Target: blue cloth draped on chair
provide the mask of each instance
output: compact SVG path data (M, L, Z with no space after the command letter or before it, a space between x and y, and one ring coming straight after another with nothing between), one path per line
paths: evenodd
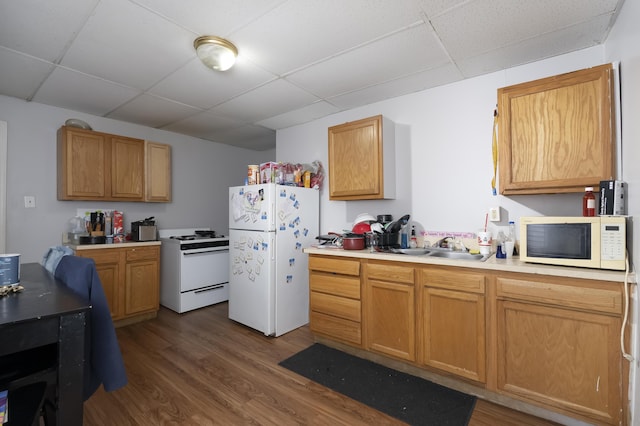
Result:
M106 391L113 391L121 388L127 384L127 378L125 368L106 297L93 259L79 257L69 254L65 249L51 248L43 259L43 266L53 267L55 277L76 293L90 301L91 307L88 318L85 351L84 397L85 401L96 392L101 383Z

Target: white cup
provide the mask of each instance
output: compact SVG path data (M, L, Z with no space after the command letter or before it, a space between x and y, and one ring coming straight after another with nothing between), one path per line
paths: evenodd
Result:
M477 233L477 241L479 248L481 254L486 255L491 255L492 239L491 232L482 230Z
M514 247L515 244L514 241L506 241L505 240L503 249L505 250L506 258L511 258L513 257Z

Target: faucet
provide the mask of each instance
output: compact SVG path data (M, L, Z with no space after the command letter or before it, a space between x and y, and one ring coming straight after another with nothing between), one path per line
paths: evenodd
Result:
M451 243L452 241L453 243L453 248L455 248L455 241L453 237L447 236L437 241L433 244L433 247L439 248L445 248L442 244L446 244L448 246L446 248L451 248ZM448 242L447 241L447 240L451 240L451 242Z

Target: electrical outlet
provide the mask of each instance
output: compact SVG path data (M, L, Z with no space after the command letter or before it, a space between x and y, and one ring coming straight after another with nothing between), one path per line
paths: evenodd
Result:
M500 222L500 207L491 207L489 211L489 220L492 222Z
M34 196L25 196L24 198L24 202L25 208L34 208L36 207L36 203L35 198Z

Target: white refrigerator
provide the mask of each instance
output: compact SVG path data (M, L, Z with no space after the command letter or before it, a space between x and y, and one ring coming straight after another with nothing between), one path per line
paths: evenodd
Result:
M319 231L319 190L272 184L260 184L233 187L229 188L229 236L230 258L229 291L229 318L259 331L268 336L279 336L308 323L309 317L308 257L302 250L313 243Z

